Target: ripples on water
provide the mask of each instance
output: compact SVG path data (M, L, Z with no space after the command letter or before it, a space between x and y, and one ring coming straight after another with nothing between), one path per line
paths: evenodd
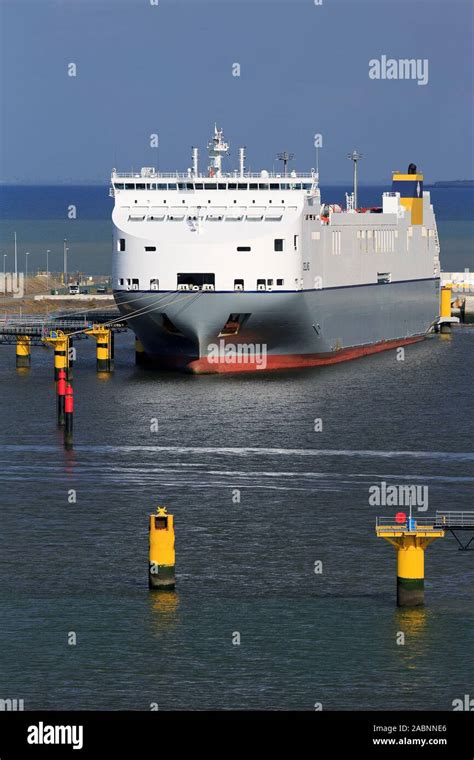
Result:
M1 347L0 376L3 403L0 448L2 521L0 562L2 697L24 698L26 709L148 709L152 701L164 709L312 709L316 701L326 709L451 709L452 700L468 693L472 678L473 612L473 554L458 552L453 538L437 541L426 553L426 608L400 611L395 606L395 555L391 546L374 536L375 514L390 514L391 509L368 506L368 488L375 483L428 485L430 515L437 509L472 509L473 460L471 426L474 329L459 329L451 342L436 338L406 349L404 363L392 352L322 369L243 377L194 377L154 373L134 367L131 336L118 336L116 374L104 381L95 375L93 342L80 342L74 378L76 397L75 450L66 453L56 428L51 353L34 348L32 370L16 374L13 349ZM177 594L147 592L147 514L163 502L176 517ZM67 646L68 631L77 633L77 647ZM323 432L314 432L314 418L323 418ZM77 504L67 502L70 489L77 490ZM398 631L405 632L405 646L396 646ZM232 646L233 632L240 632L241 646ZM316 560L323 561L323 574L313 572ZM152 418L158 419L158 433L149 431ZM235 488L240 491L240 503L234 503Z

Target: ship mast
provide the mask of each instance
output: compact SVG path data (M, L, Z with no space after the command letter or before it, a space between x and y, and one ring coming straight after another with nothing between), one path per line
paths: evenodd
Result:
M284 176L287 177L287 170L289 161L293 160L294 156L294 153L290 153L286 151L277 154L277 158L278 160L283 162L284 168Z
M217 125L215 125L214 137L208 142L208 153L210 161L208 169L210 177L214 176L221 177L222 161L223 155L228 155L229 149L229 144L223 140L223 130L217 128Z

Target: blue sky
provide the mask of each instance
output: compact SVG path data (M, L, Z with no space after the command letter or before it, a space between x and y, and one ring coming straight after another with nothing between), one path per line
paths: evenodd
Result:
M296 167L306 171L314 165L314 134L323 134L319 171L325 183L347 180L352 170L346 154L355 147L364 154L359 173L362 182L386 181L393 169L404 169L414 161L430 180L474 177L472 139L473 3L462 0L379 0L363 1L323 0L320 6L312 0L214 0L160 0L157 6L146 0L0 0L1 50L1 92L0 175L1 181L42 182L107 181L113 166L121 170L156 164L164 171L185 170L190 164L190 145L201 147L201 165L205 165L205 147L215 120L222 125L232 153L225 169L237 167L239 145L247 145L247 168L256 171L273 168L277 151L294 151ZM424 87L413 80L370 80L369 59L428 59L429 81ZM159 154L149 146L149 135L159 134ZM68 63L77 65L77 77L68 76ZM232 76L234 63L240 64L240 77Z

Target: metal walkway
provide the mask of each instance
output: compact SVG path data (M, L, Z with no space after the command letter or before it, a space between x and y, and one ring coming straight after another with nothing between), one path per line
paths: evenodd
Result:
M463 543L456 532L468 530L474 533L474 512L460 511L436 511L436 523L439 527L452 534L459 546L459 550L467 551L474 540L473 534L466 543Z
M56 330L60 330L67 334L76 333L75 338L87 338L88 336L78 331L91 329L94 324L114 323L108 325L111 330L122 331L129 329L126 321L120 319L120 314L117 309L100 312L84 312L80 314L67 315L66 313L46 318L33 315L13 315L0 319L0 345L10 345L15 343L18 336L30 336L32 345L41 345L43 337Z

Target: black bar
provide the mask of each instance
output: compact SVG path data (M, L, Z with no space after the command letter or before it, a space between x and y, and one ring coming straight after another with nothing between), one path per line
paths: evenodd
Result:
M269 748L277 750L282 741L290 744L294 750L313 747L310 756L317 759L362 757L381 758L449 758L453 760L473 760L473 717L471 712L347 712L343 711L273 712L232 711L208 712L170 712L158 709L145 712L134 711L100 712L0 712L0 757L5 760L27 757L139 757L154 757L172 748L173 756L189 741L190 732L194 742L210 743L218 749L217 756L226 756L230 738L233 758L238 745L247 758L256 751L255 739L262 739L266 745L261 757L269 757ZM70 744L46 744L43 739L61 737L54 727L66 727L63 734ZM189 727L189 731L177 731L180 724ZM43 738L42 744L28 743L33 740ZM106 748L105 754L98 751Z

